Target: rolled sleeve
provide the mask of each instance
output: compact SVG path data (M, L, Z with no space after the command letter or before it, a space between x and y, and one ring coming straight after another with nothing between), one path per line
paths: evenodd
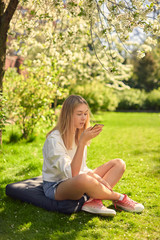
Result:
M72 177L71 164L71 160L69 156L65 155L54 155L53 162L54 160L53 168L54 168L60 172L61 177L70 178Z

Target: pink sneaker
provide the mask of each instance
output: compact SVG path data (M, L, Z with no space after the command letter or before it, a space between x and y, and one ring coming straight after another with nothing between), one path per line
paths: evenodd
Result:
M105 216L110 216L112 217L116 215L116 211L111 209L106 208L103 204L101 200L93 199L92 200L88 200L88 201L83 204L85 205L83 205L81 210L91 213L100 215Z
M142 212L144 208L145 207L141 204L136 202L131 199L125 194L124 193L124 197L122 201L121 200L115 201L113 201L115 208L117 208L117 206L129 212Z

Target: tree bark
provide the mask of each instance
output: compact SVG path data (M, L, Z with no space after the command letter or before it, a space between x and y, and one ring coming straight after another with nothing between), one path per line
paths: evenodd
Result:
M3 93L3 79L5 71L5 67L6 51L7 33L8 33L10 22L18 5L19 1L20 0L10 0L6 10L5 9L5 1L1 0L0 1L0 94L2 97ZM2 129L0 129L0 144L2 144ZM2 111L2 100L0 103L0 111Z

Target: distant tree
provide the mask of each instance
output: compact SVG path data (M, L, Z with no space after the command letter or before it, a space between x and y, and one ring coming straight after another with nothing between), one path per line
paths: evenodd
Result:
M133 83L133 87L141 89L143 89L148 92L159 87L159 80L157 77L158 65L152 53L147 53L145 57L141 59L136 59L136 61L134 63L133 78L132 76Z
M156 78L158 79L158 87L160 87L160 37L158 40L158 44L157 45L153 50L153 56L157 64ZM159 11L160 13L160 10Z
M138 59L135 53L133 53L132 59L131 61L133 65L133 74L129 80L127 82L130 87L134 88L143 89L148 92L158 88L160 87L160 40L158 40L158 43L156 47L154 47L152 51L147 53L146 54L143 58L139 59L139 57Z

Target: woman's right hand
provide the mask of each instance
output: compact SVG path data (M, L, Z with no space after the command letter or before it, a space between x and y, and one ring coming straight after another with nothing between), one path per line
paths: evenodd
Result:
M102 130L102 126L98 126L92 129L92 127L90 127L85 130L84 131L81 135L79 142L80 143L84 144L85 146L87 143L87 142L99 135Z

